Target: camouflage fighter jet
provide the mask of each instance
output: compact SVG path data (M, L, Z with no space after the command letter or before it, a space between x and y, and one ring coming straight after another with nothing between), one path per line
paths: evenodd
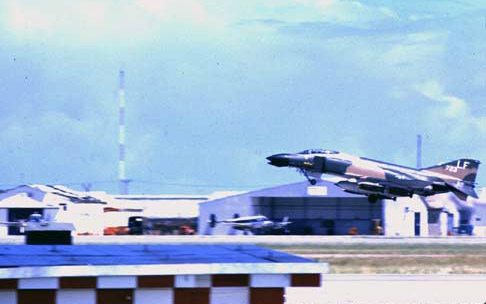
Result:
M474 190L475 182L480 161L471 159L461 159L425 168L417 169L384 162L325 149L311 149L296 153L276 154L268 157L269 164L278 167L293 167L298 169L309 181L312 185L316 185L316 179L320 179L322 174L338 175L344 179L334 183L348 193L366 195L371 203L379 199L391 199L396 200L397 197L412 197L413 195L428 196L440 193L453 192L460 200L466 200L468 196L478 197Z

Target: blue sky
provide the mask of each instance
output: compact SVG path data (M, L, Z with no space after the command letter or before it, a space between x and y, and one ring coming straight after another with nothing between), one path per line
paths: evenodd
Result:
M273 153L298 151L310 148L327 148L411 166L415 165L415 143L418 132L423 135L423 165L465 157L476 158L485 162L486 150L486 1L386 1L285 0L263 1L164 1L148 0L118 1L6 1L0 3L0 95L2 107L0 118L0 186L6 188L25 183L65 184L80 190L80 183L92 182L92 190L117 191L117 90L119 69L126 71L127 129L127 175L132 181L130 193L206 193L216 190L244 190L303 180L296 172L266 165L265 157ZM486 175L480 172L478 183L486 186Z

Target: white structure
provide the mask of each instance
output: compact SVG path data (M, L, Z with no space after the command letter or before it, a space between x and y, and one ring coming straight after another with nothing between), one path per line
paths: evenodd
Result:
M20 219L27 219L24 217L29 215L36 212L43 215L43 216L47 221L51 221L55 219L59 210L59 206L52 204L45 204L30 197L25 193L18 193L0 201L0 224L0 236L8 235L10 233L23 232L23 227L19 226L12 226L8 224L17 221Z
M472 201L471 205L473 206L471 214L471 223L474 227L473 234L479 236L486 237L486 188L482 188L479 192L478 190L479 199Z
M387 200L383 200L384 206L383 210L384 224L384 231L386 236L404 236L408 237L413 236L428 236L429 234L427 222L428 217L427 208L425 202L419 197L415 196L412 198L398 198L397 201Z
M73 223L78 234L88 233L101 235L103 232L103 223L97 219L96 215L102 214L106 203L80 192L61 186L31 185L24 185L5 191L0 194L0 219L6 223L23 221L27 220L30 214L35 213L40 213L46 221L66 222ZM19 232L11 224L9 229L6 224L4 227L0 227L0 235L15 234Z
M112 195L101 192L89 192L90 195L99 199L107 203L103 217L103 222L106 227L120 227L127 226L129 217L134 216L139 216L157 218L196 218L199 214L199 203L206 201L211 196L197 195Z
M73 223L77 234L84 234L103 235L104 229L111 227L127 227L129 216L139 216L165 218L196 218L199 214L199 204L211 198L218 198L237 193L238 192L217 192L210 195L111 195L104 192L82 192L73 190L63 186L33 185L23 185L0 193L0 221L5 223L15 221L26 220L31 213L37 212L42 214L46 220ZM0 225L0 236L9 234L9 229L7 225Z
M459 210L466 208L465 203L461 203L454 194L447 193L427 197L425 201L427 203L429 214L429 229L430 235L439 236L447 236L455 233L456 228L459 227L460 219L460 214Z
M482 203L484 204L477 204L475 207L475 211L472 215L471 223L474 227L473 233L477 236L486 237L486 203Z

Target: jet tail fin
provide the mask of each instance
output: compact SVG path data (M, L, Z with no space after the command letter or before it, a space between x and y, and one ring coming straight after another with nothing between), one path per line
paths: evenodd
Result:
M474 184L477 176L480 161L471 159L460 159L430 167L420 169L420 171L427 171L441 174L453 177L461 180L470 184Z

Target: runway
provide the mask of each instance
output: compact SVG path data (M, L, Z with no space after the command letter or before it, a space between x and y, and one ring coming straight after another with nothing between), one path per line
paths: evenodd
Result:
M116 243L119 244L128 243L137 244L141 243L148 244L196 244L200 243L205 244L254 244L283 245L309 245L330 244L334 243L343 244L444 244L486 244L486 238L482 237L394 237L372 236L312 236L290 235L254 235L208 236L166 235L162 236L150 235L144 235L142 236L78 236L73 239L76 244L95 244L99 243L108 244Z
M471 304L486 303L486 275L398 275L350 274L344 275L331 274L323 276L321 288L287 288L286 304L295 304L391 304ZM110 237L80 236L75 238L75 243L84 244L115 243L122 244L126 243L167 244L253 244L307 246L305 245L359 244L378 245L382 244L393 245L433 244L464 245L486 244L486 238L474 237L394 237L370 236L249 236L237 235L239 236L116 236Z
M321 288L308 288L300 290L296 288L287 288L286 304L372 304L477 304L486 303L486 275L367 275L344 275L331 274L323 276Z
M437 237L395 237L373 236L350 236L286 235L216 235L212 236L200 235L139 235L135 236L129 235L119 235L115 236L73 236L73 244L256 244L279 245L310 245L339 244L368 244L372 245L387 244L387 245L394 244L450 244L448 245L486 244L486 237L457 236ZM0 244L24 244L24 236L8 236L0 239Z

